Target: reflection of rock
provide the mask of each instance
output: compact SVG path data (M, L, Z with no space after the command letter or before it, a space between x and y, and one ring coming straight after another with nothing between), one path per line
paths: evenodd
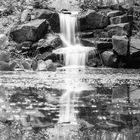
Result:
M107 27L109 23L108 17L105 16L101 14L96 12L97 11L91 10L89 10L78 17L80 18L78 19L80 23L80 28L82 31L85 30L91 30L101 28Z
M25 24L24 24L14 27L11 32L10 35L14 41L18 42L29 41L37 41L43 37L45 37L43 36L47 33L49 24L46 20L36 19L38 20L34 20L29 22Z

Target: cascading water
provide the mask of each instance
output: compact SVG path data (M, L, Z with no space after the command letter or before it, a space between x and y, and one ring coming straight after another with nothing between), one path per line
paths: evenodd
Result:
M83 47L79 40L78 36L77 35L77 29L78 31L77 22L77 13L75 12L70 13L72 14L67 14L61 13L59 14L60 22L60 26L61 32L60 36L63 43L63 48L60 49L55 51L55 53L60 54L64 56L65 66L85 66L85 64L87 60L87 55L90 49L92 48L87 47Z

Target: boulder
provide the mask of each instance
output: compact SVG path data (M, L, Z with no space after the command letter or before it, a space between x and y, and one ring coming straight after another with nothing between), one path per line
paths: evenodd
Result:
M101 54L101 55L104 66L111 67L115 67L116 69L117 65L117 56L111 51L106 51Z
M125 37L127 36L114 36L112 37L113 49L118 55L125 56L127 55L127 52L128 48L127 50L128 46L128 38Z
M45 60L46 66L47 71L56 71L56 67L57 68L55 64L54 64L52 60L48 59L50 60L46 60L46 62Z
M55 53L49 52L45 52L45 53L38 55L36 59L39 60L46 60L50 59L54 62L55 62L59 59L57 55Z
M122 36L127 35L127 32L122 29L117 30L119 29L111 29L106 33L108 33L108 37L111 38L113 37L111 36L117 35L118 36Z
M57 66L51 61L53 60L49 60L43 61L44 60L39 60L38 63L38 70L41 71L56 71Z
M37 69L39 71L45 71L46 69L46 65L45 61L41 60L39 60L37 66L38 66Z
M27 41L17 44L17 49L20 50L24 50L25 48L28 49L32 46L32 42L30 41Z
M51 29L55 32L59 32L60 30L60 24L58 12L57 14L55 11L47 9L36 9L34 12L35 18L40 19L45 19L50 23Z
M107 17L110 17L108 18L119 16L123 14L122 12L118 10L113 10L115 11L109 11L111 12L107 13Z
M127 35L129 32L130 28L130 24L128 23L122 23L120 24L114 24L110 25L107 27L108 33L108 37L112 37L112 35Z
M4 34L0 34L0 49L4 49L8 43L8 37Z
M21 22L30 21L31 19L31 10L27 9L26 9L22 12L21 16L21 20L20 18Z
M22 60L21 63L24 69L29 70L31 70L31 65L28 61L24 60Z
M9 62L10 60L11 54L10 53L5 51L1 51L0 54L0 61Z
M100 13L97 12L93 10L87 10L89 11L82 13L80 16L79 14L78 21L80 25L80 29L81 31L90 30L102 28L107 27L109 23L109 21L108 17L105 16Z
M13 71L15 67L17 64L18 63L14 62L8 63L9 62L0 61L0 71Z
M48 34L44 37L46 38L44 39L39 40L37 49L38 49L40 53L43 53L47 51L50 51L57 48L61 45L62 45L62 42L59 36L54 34Z
M112 42L98 41L96 43L96 48L101 52L109 50L113 48Z
M31 21L25 24L20 25L15 27L11 30L10 35L14 41L21 43L21 42L28 41L36 42L37 41L43 37L44 37L44 36L48 31L49 23L44 19L37 19L32 21Z
M127 15L123 15L121 16L111 17L110 19L110 23L113 24L127 23L128 22L128 18Z

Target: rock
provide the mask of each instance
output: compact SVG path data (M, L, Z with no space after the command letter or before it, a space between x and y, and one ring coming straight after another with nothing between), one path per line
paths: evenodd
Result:
M102 28L107 27L109 23L109 21L108 17L105 16L93 10L88 10L87 12L83 13L78 17L78 21L80 25L80 29L81 31L90 30Z
M31 63L31 67L33 71L34 69L34 71L37 70L38 67L38 63L37 59L33 59Z
M108 37L108 33L102 29L95 29L97 30L93 30L93 36L91 37L98 38L107 38Z
M26 9L22 12L21 16L21 20L20 18L21 22L30 21L31 19L31 10L27 9Z
M47 51L50 51L57 48L61 45L62 45L62 42L59 36L54 34L48 34L44 37L46 38L44 39L39 40L37 49L38 49L40 53L43 53Z
M117 65L117 56L111 51L106 51L101 54L101 55L103 62L104 66L111 67L115 67L116 69Z
M10 35L14 41L21 43L22 42L26 41L30 41L34 42L37 41L43 37L44 37L44 36L48 31L49 23L44 19L45 20L41 19L36 19L38 20L34 20L29 22L28 23L17 26L12 30L11 29Z
M79 41L83 44L82 45L86 47L86 46L91 47L95 46L94 42L92 40L86 39L82 39Z
M123 13L121 11L117 10L113 11L112 11L108 13L107 12L107 17L111 18L112 17L121 16Z
M38 69L37 67L38 71L46 71L46 65L45 61L41 60L39 60L38 63Z
M54 53L50 52L45 52L45 53L38 55L36 59L39 60L45 60L43 61L50 59L54 62L56 62L58 60L58 56Z
M128 40L125 36L114 36L112 37L113 49L116 53L117 52L118 55L126 56L127 54Z
M119 24L113 24L108 26L107 29L108 31L114 29L118 31L119 32L123 32L123 31L128 33L130 29L130 24L128 23L123 23Z
M4 49L8 43L8 37L4 34L0 34L0 49Z
M37 1L33 1L32 4L33 8L40 8L41 6L41 2Z
M110 19L110 23L113 24L127 23L128 22L128 18L127 15L123 15L121 16L111 17Z
M48 59L50 60L47 60L45 61L47 70L50 71L56 71L56 67L57 69L56 65L51 61L53 60Z
M140 51L140 39L132 38L131 39L131 45L132 47L130 49L130 53L132 54L136 53ZM139 55L140 55L140 54L139 53Z
M31 65L28 61L24 60L22 60L21 63L24 69L29 70L31 70Z
M26 41L21 43L20 42L17 46L18 51L19 50L23 50L25 48L30 48L32 46L32 42L30 41Z
M112 38L113 35L124 36L125 35L126 37L127 33L127 32L122 29L117 30L119 29L110 29L108 32L108 37L111 38Z
M17 63L15 62L7 63L9 62L0 61L0 71L13 71L15 66L16 66Z
M96 48L101 52L109 50L113 48L112 42L98 41L96 43Z
M9 62L10 60L11 54L10 53L5 51L1 51L0 54L0 61Z
M51 61L53 60L49 60L43 61L44 60L39 60L38 63L38 70L41 71L56 71L57 65L56 65Z
M60 24L58 12L57 14L55 11L47 9L36 9L34 12L35 18L40 19L45 19L50 23L51 29L55 32L59 32L60 30Z
M124 8L120 5L118 4L114 4L110 6L110 9L115 10L124 11Z

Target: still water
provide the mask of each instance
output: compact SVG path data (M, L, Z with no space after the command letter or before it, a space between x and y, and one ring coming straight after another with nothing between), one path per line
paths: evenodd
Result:
M0 72L0 140L140 140L140 70L109 69L77 68L67 68L58 69L56 72L24 72L20 71L16 72Z

